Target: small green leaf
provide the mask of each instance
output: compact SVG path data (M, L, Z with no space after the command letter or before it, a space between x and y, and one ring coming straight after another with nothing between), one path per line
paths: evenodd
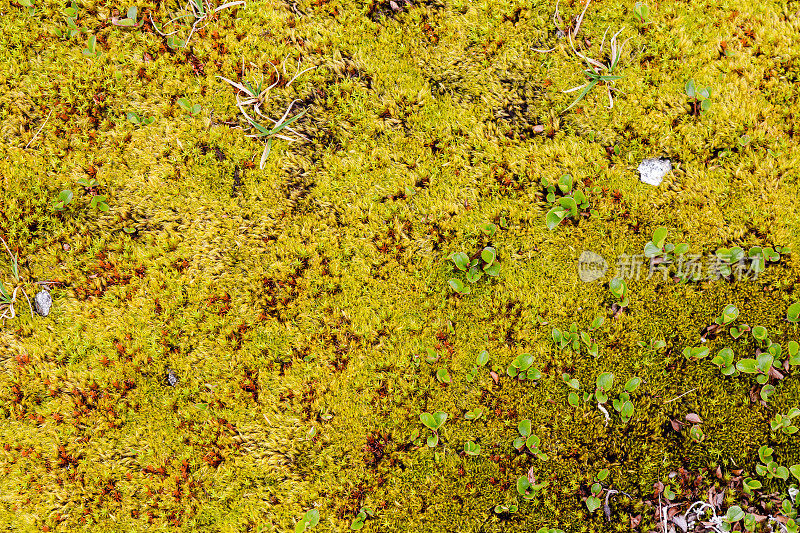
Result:
M664 249L665 241L668 230L666 227L659 227L654 231L653 236L652 243L655 247L659 249Z
M463 295L470 293L470 289L467 285L466 287L461 280L454 278L448 281L451 288L456 292Z
M694 98L696 96L696 92L695 83L693 79L691 79L686 82L685 88L685 92L690 98Z
M597 377L596 383L597 389L608 392L613 386L614 377L612 373L608 372L603 372Z
M446 383L447 384L451 383L451 378L447 369L445 368L440 368L436 373L437 380L442 383Z
M800 301L798 301L789 306L787 313L787 321L794 323L800 322Z
M495 277L499 275L501 267L500 263L496 262L492 264L492 265L484 267L484 271L487 275Z
M620 412L621 416L625 419L630 419L634 411L634 407L631 401L625 401Z
M485 366L488 363L489 359L489 355L488 351L484 350L483 351L479 353L476 359L476 363L481 366Z
M725 520L730 523L736 522L744 518L745 514L741 507L737 506L731 506L728 510L725 516Z
M598 509L599 509L601 505L601 501L598 497L594 496L589 496L586 500L586 506L590 513L594 513Z
M481 446L472 441L467 441L464 446L464 450L466 454L472 456L476 456L480 455L480 449L481 451Z
M486 246L482 251L481 256L482 260L488 265L490 265L494 263L496 256L496 252L494 248Z
M638 388L642 381L641 378L637 377L633 377L627 381L624 387L625 391L629 392L633 392L634 391Z
M435 430L439 428L437 427L435 418L429 413L425 412L420 414L420 419L423 424L427 427L433 431L437 431Z
M491 238L495 233L497 229L496 225L492 223L483 223L479 225L479 229L486 235Z
M568 402L571 406L575 407L579 407L580 403L580 399L577 393L573 391L568 394Z
M519 433L524 437L528 437L531 433L531 422L529 419L525 419L519 422L518 427Z
M560 224L567 215L567 213L562 206L556 206L549 211L546 215L546 224L549 230L552 230Z
M427 437L426 442L427 446L433 448L437 446L439 441L439 437L438 433L435 433Z

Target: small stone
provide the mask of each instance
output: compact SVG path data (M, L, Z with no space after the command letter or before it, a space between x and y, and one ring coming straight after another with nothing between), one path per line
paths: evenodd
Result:
M671 161L668 159L652 158L643 160L639 165L638 170L640 173L640 178L642 182L650 185L657 186L661 183L664 177L672 168Z
M34 300L34 308L37 313L44 317L45 317L49 314L52 304L52 299L48 291L43 290L35 295Z
M167 381L170 386L175 387L180 379L178 377L173 370L169 369L168 368L167 377Z

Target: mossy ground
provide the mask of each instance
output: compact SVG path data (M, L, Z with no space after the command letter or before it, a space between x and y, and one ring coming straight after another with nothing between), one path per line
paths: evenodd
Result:
M163 23L182 8L175 2L139 3L140 29L119 28L109 21L129 6L82 0L76 22L85 31L69 40L54 33L68 28L61 3L37 1L34 13L14 2L2 7L3 52L0 56L1 234L19 254L29 293L37 280L56 280L50 317L30 319L24 299L0 332L0 521L14 530L86 531L289 531L306 510L316 506L322 515L318 531L343 531L362 505L377 511L366 531L527 531L547 524L571 531L627 530L638 513L643 531L655 528L653 484L681 467L694 471L715 464L752 471L758 446L772 442L782 465L800 461L797 441L769 433L768 418L798 404L798 376L781 381L767 407L751 402L749 377L726 378L708 361L686 362L681 354L728 302L738 305L743 322L767 326L781 344L800 335L784 318L788 304L800 298L797 254L785 256L754 281L679 284L651 279L630 282L631 308L596 332L602 355L577 357L554 349L549 330L576 322L584 329L612 304L605 280L583 284L576 275L578 254L590 249L611 260L621 253L640 253L656 226L669 226L671 241L691 243L691 252L707 254L723 246L781 245L798 250L798 208L800 17L798 2L651 2L651 25L636 23L630 2L592 1L580 30L580 45L596 57L606 27L626 38L614 108L607 110L605 90L598 85L574 110L560 115L576 95L560 92L583 82L583 65L553 26L554 1L401 2L320 0L293 2L256 1L221 11L181 49L172 49L153 29L148 16ZM257 168L262 146L248 137L230 86L216 78L273 80L273 67L285 59L290 78L297 66L318 66L287 87L275 87L263 111L276 119L293 99L308 114L295 124L308 143L276 143L263 171ZM563 370L589 385L601 371L643 378L630 424L567 405ZM547 231L541 181L569 173L589 192L594 216ZM503 271L495 281L480 280L464 298L448 289L450 252L478 250L489 242L497 248ZM612 522L586 511L587 486L600 468L611 468L610 484L633 495L631 502L612 504ZM494 516L493 506L516 499L515 481L531 467L549 488L513 516ZM424 410L449 412L438 451L408 442ZM551 460L542 462L512 450L518 421L529 417ZM504 375L505 365L522 352L532 352L544 376L538 385L517 384ZM675 168L658 188L640 184L636 167L643 157L668 156ZM711 110L695 117L682 87L689 77L711 88ZM664 429L691 411L703 417L704 443ZM500 377L496 385L485 368L471 384L465 379L477 353L486 348ZM111 210L94 211L77 178L96 178ZM732 346L740 358L755 351L753 341L718 337L709 348ZM65 212L53 212L51 202L66 187L77 193ZM644 356L637 341L665 338L666 351ZM579 14L583 4L566 0L559 5L565 21ZM467 439L482 445L478 459L458 455ZM97 36L100 58L83 56L88 34ZM124 118L129 110L156 120L138 128ZM181 96L203 107L195 117L175 103ZM433 375L440 366L449 368L453 383L441 386ZM414 360L429 347L442 357L438 364ZM490 240L476 226L488 220L501 226ZM486 418L468 423L462 414L481 405ZM167 384L168 368L181 379L175 388Z

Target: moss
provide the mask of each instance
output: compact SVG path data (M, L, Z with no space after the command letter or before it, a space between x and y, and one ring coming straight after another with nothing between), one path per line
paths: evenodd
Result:
M669 226L671 241L690 243L692 253L708 254L723 246L798 246L797 109L792 90L798 77L796 16L788 3L659 3L648 26L635 25L628 5L593 1L580 31L596 58L604 30L624 27L625 47L613 110L598 86L570 113L560 114L575 95L560 92L581 83L583 64L555 34L552 2L418 2L395 12L387 2L330 1L224 9L181 50L170 49L148 20L167 21L180 5L146 2L138 6L143 28L128 30L110 25L114 5L82 1L76 23L86 31L70 40L53 32L66 27L63 5L39 2L34 16L13 5L2 21L0 129L0 234L19 252L27 291L39 280L54 280L52 315L30 319L24 302L0 332L0 494L0 521L20 530L129 530L288 531L311 506L321 509L321 531L343 531L363 505L377 511L365 528L374 531L525 531L547 525L570 531L607 531L641 513L640 530L653 529L654 485L674 472L741 468L752 474L759 446L770 442L781 465L800 462L796 442L770 434L767 420L797 404L797 375L782 380L766 408L750 401L752 378L724 378L709 361L686 362L680 350L693 345L727 302L738 306L743 321L768 327L777 343L799 338L797 327L784 322L786 305L800 298L797 254L786 255L754 281L679 284L659 279L630 281L630 308L598 329L599 358L554 349L550 329L577 323L583 330L613 303L607 288L618 255L640 253L656 226ZM288 87L276 86L261 111L277 119L292 100L309 113L295 124L308 142L276 143L263 171L257 167L263 145L247 137L230 87L215 77L271 79L283 58L290 77L298 64L317 66ZM566 371L590 387L601 371L643 379L628 426L592 407L569 407L561 373ZM586 190L595 213L548 232L540 182L568 173ZM502 275L475 284L469 297L451 294L447 256L456 251L476 252L489 243L498 250ZM582 499L601 468L611 469L610 484L632 495L612 500L612 523L588 514ZM514 515L494 515L493 506L516 500L515 481L531 469L548 488ZM437 452L410 442L422 411L449 412ZM543 463L510 447L522 418L529 418L551 460ZM574 270L582 250L594 250L610 262L608 275L594 283L581 283ZM642 158L670 157L674 169L657 189L640 184L636 168ZM545 376L535 385L513 382L503 374L509 362L528 351ZM682 88L689 77L711 88L710 112L693 117ZM704 443L695 443L670 425L692 411L703 418ZM91 192L75 183L81 177L94 177L112 209L106 214L89 208ZM712 353L729 345L740 359L756 349L752 339L720 337L708 341ZM104 55L93 60L80 54L89 33L96 35ZM473 383L465 378L483 348L492 358ZM76 195L64 213L53 212L51 202L66 187ZM668 344L663 352L647 354L636 343L660 338ZM124 118L130 110L157 120L137 128ZM459 455L466 439L482 445L480 458ZM183 96L203 109L191 118L175 102ZM579 14L580 2L561 2L564 20ZM481 405L487 414L477 421L464 421L463 413ZM490 240L476 226L487 220L500 227ZM445 387L434 376L446 366L454 381ZM10 282L6 259L1 260L0 281ZM435 365L424 360L429 347L441 357Z

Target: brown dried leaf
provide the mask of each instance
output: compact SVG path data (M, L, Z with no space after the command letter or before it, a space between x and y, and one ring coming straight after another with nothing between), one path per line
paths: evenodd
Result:
M490 371L490 375L496 384L499 383L499 376L496 372L492 371Z
M642 515L640 514L635 515L637 516L631 516L630 519L630 528L632 529L636 529L639 525L641 522Z
M701 418L698 414L694 413L690 413L685 416L686 420L691 423L696 424L702 424L703 422Z
M540 124L538 125L534 125L533 128L532 127L534 133L543 133L545 129L545 126Z
M774 368L774 366L770 366L768 373L768 376L775 379L782 380L784 379L784 375Z
M674 431L678 432L680 431L682 427L682 423L678 420L672 419L674 420L670 420L671 427L672 427Z

